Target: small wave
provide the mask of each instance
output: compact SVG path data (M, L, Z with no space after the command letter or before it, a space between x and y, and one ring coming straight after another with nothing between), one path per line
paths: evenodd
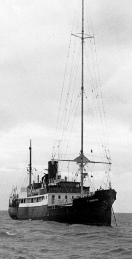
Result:
M106 252L102 253L104 256L104 254L108 254L112 256L112 255L116 256L119 255L117 256L126 255L127 251L126 249L122 247L123 248L119 247L116 247Z
M50 251L49 249L44 249L44 247L41 251L42 253L46 253Z
M16 258L18 259L27 259L27 257L20 256L18 257Z
M9 236L16 236L16 234L15 233L11 233L7 231L6 234Z
M121 247L113 249L109 252L114 253L122 253L126 250L123 248L119 248Z
M71 255L70 254L69 259L79 259L82 258L78 255Z
M8 237L12 236L16 236L16 233L14 233L7 231L1 231L0 234L1 237L6 237L4 236Z

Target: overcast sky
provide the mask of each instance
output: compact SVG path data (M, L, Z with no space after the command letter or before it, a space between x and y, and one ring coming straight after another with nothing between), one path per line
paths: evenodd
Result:
M62 85L69 41L75 13L81 1L77 0L0 0L0 180L0 209L8 209L8 200L12 187L20 184L24 175L24 169L27 162L28 165L28 149L30 138L33 142L33 147L34 167L40 166L40 170L47 167L47 162L51 157L58 110L58 102L60 95L60 90ZM117 190L117 200L114 205L115 212L132 212L132 205L131 201L132 191L132 103L132 7L132 1L128 0L90 0L89 2L98 56L98 61L103 92L109 138L109 143L112 159L112 186Z

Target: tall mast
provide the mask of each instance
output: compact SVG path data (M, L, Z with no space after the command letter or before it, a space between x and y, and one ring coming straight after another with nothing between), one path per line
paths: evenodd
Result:
M32 153L31 140L30 141L29 154L29 188L31 185L31 181L32 167Z
M81 81L82 79L81 86L81 198L83 195L83 123L84 119L83 112L84 107L83 109L84 103L83 97L84 91L84 0L82 0L82 34L81 38L82 42L82 76Z

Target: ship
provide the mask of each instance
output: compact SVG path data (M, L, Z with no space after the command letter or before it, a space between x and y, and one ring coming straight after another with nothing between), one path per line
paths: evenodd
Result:
M106 159L101 161L90 159L84 154L84 146L85 142L84 135L84 62L84 44L86 39L91 39L94 37L84 33L84 7L85 1L82 0L82 29L80 33L72 35L81 39L81 94L81 108L80 117L81 121L80 140L81 146L79 154L74 158L63 158L59 154L57 159L54 155L48 163L48 167L40 181L39 177L37 177L37 182L32 180L33 167L32 164L32 144L30 139L29 154L29 164L28 169L29 177L29 181L24 193L19 194L15 188L10 196L8 210L10 218L17 220L33 220L54 221L62 223L75 224L98 225L107 226L111 226L112 218L113 204L116 199L116 191L111 187L111 183L108 179L109 174L111 170L111 160L108 152L106 152L106 146L105 149ZM101 187L93 191L90 186L84 183L87 177L92 178L94 173L89 167L89 165L94 165L98 166L101 165L106 166L105 173L107 180L107 184L105 189ZM62 170L62 164L67 163L69 169L69 162L72 166L70 173L70 178L61 174ZM78 170L74 172L76 173L77 178L72 178L74 165L77 165ZM92 149L90 153L93 153Z

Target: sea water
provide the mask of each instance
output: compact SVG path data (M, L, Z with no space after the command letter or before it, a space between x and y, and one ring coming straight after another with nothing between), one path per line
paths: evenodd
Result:
M101 259L114 259L118 258L123 259L132 259L132 214L115 214L117 222L117 227L113 219L112 223L112 227L108 227L81 225L71 225L53 222L35 221L27 220L29 221L23 221L13 220L8 216L8 212L4 211L0 211L0 258L23 259L36 259L41 258L54 259L52 258L61 259L76 259L80 258Z

